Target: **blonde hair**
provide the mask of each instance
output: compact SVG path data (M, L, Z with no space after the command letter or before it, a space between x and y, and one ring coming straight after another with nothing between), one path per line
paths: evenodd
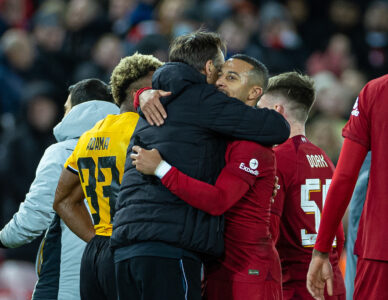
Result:
M126 57L121 59L119 63L115 68L112 73L110 83L114 100L116 104L120 106L128 98L126 97L131 96L130 92L128 95L128 89L137 89L141 88L142 79L147 76L150 72L154 71L158 68L164 64L152 55L143 55L136 52L135 54Z

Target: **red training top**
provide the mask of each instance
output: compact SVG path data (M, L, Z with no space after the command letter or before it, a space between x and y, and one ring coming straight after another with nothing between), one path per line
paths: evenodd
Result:
M246 282L258 282L264 280L273 280L280 281L280 266L279 259L269 232L271 198L274 186L275 166L275 157L271 148L262 146L253 142L243 141L235 141L228 144L225 156L226 164L219 176L214 186L189 177L173 167L162 179L162 183L172 192L187 203L212 215L219 215L225 213L225 250L224 257L218 261L217 265L209 267L207 271L208 278Z

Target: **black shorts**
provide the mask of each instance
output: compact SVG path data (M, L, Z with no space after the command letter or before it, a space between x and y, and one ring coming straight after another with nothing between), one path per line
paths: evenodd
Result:
M110 244L109 243L110 237L96 235L87 245L84 251L81 262L80 279L80 287L81 299L86 300L106 300L117 299L115 273L115 268L113 258L113 254L110 248Z
M179 259L149 256L135 257L122 261L116 263L116 274L118 289L119 300L160 300L201 300L201 262L193 259L184 257Z

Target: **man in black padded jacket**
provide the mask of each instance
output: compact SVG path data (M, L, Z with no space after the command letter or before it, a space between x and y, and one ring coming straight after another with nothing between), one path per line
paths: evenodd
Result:
M227 139L238 139L251 140L264 145L270 145L282 143L288 138L290 131L287 121L279 114L273 110L253 108L218 91L214 85L220 68L224 62L222 50L224 46L218 35L213 33L196 32L179 37L172 42L169 55L170 61L156 71L153 77L153 88L172 92L171 96L166 97L162 101L167 110L169 116L162 127L150 126L145 119L140 118L128 150L125 170L119 195L116 206L111 243L114 250L119 299L201 299L201 263L204 256L221 256L223 251L223 217L211 216L190 206L169 192L156 177L141 175L132 164L129 154L134 144L147 148L157 148L164 159L191 177L214 184L223 166Z

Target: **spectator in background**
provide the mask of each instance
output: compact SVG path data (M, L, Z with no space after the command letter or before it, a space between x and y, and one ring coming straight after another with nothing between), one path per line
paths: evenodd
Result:
M338 154L343 140L341 134L341 130L345 123L351 107L352 95L351 91L344 86L340 84L339 79L329 72L322 72L315 75L314 77L316 89L316 99L315 104L311 113L312 118L309 124L306 128L311 141L326 152L335 165L338 159Z
M209 28L213 29L217 28L222 21L232 15L233 11L233 2L226 0L208 0L210 1L206 1L202 2L202 12L201 12L209 27Z
M330 119L324 116L317 117L312 120L306 128L307 134L309 137L310 141L318 147L324 150L332 162L336 165L338 158L339 152L341 148L343 140L340 134L339 130L341 127Z
M29 189L30 185L34 178L36 168L45 149L55 141L51 131L58 118L58 110L55 90L53 86L46 82L35 82L29 84L24 88L23 93L24 102L23 105L23 111L20 122L6 142L6 149L5 158L2 164L5 165L2 180L6 180L6 185L2 192L3 197L2 206L3 220L9 220L24 198ZM30 249L29 260L33 260L35 249ZM7 253L16 257L21 253L17 252Z
M272 73L279 73L291 70L292 69L304 70L304 67L306 51L303 42L292 21L288 12L283 5L275 2L269 2L261 6L260 15L260 30L255 38L255 42L257 45L257 53L253 53L253 49L246 53L255 57L259 57Z
M386 74L388 69L388 17L387 19L388 11L388 3L384 1L374 1L369 4L364 16L364 28L363 45L357 49L357 53L360 64L360 68L368 73L368 79L374 78Z
M245 52L245 50L248 46L250 39L250 35L249 31L245 30L242 22L236 18L230 19L228 18L223 21L217 31L221 36L225 42L228 46L228 53L227 58L232 56L235 54Z
M32 1L26 0L4 0L0 2L0 36L8 29L13 27L20 28L26 28L28 20L32 13Z
M362 35L359 33L363 31L362 26L361 10L364 9L365 4L361 3L366 1L338 0L330 1L330 4L328 6L328 15L327 26L326 30L328 38L325 39L325 43L327 43L328 39L338 34L345 35L349 39L350 47L353 49L357 49L361 46L362 40Z
M94 44L104 33L109 31L109 23L100 6L100 2L93 0L72 0L68 3L65 17L66 33L64 49L67 55L72 59L75 66L80 62L89 59Z
M71 78L71 62L70 58L66 56L63 50L65 37L66 33L64 25L63 14L61 10L66 6L62 3L54 0L48 0L46 5L41 8L34 16L32 20L33 29L31 34L36 44L36 62L37 68L35 76L38 78L50 81L56 88L61 98L65 98L67 91L66 87L67 87Z
M196 8L192 5L191 5L183 12L182 16L174 25L172 29L172 38L176 38L177 37L185 34L190 33L200 28L204 21L199 11L195 9Z
M189 8L187 1L183 0L162 0L158 5L157 12L157 16L159 21L160 31L163 35L172 36L173 28L175 24L179 21L185 9Z
M137 1L135 2L136 4L130 14L128 19L129 21L129 30L128 34L131 35L131 30L137 31L136 27L142 23L146 23L149 21L153 20L153 9L157 2L156 0L140 0L142 1Z
M361 90L363 86L367 83L367 79L364 73L354 68L348 68L341 74L340 81L342 86L348 90L350 94L352 99L355 99Z
M81 64L76 68L74 72L73 81L79 81L88 78L93 77L98 78L106 82L109 82L112 71L119 62L124 53L122 43L120 39L116 36L112 34L105 34L97 41L93 48L92 53L92 60L87 61Z
M168 61L168 54L169 44L168 40L165 36L158 34L153 34L145 36L137 45L136 48L137 53L138 52L147 55L152 55L159 59L161 61Z
M26 31L18 29L10 29L3 34L0 41L1 48L0 59L0 113L11 113L15 116L17 115L20 109L23 87L28 79L32 79L34 75L33 68L35 56L34 55L34 47L31 39Z
M317 97L315 107L315 112L335 120L338 120L341 124L343 126L347 117L352 106L352 102L354 99L350 90L343 86L337 77L333 75L333 73L325 71L317 74L314 77L315 83L316 81Z
M330 39L327 47L325 51L323 52L318 51L313 53L307 60L307 71L310 75L314 75L320 72L327 71L331 72L339 78L347 68L354 67L354 62L353 55L351 52L351 46L350 41L348 37L342 34L334 34Z
M285 3L291 19L297 30L304 42L309 52L324 48L327 42L327 38L321 38L327 36L327 29L328 17L327 10L328 2L315 2L313 3L307 0L286 0Z
M239 20L243 26L246 31L248 31L250 36L256 32L260 26L260 18L259 20L260 13L258 5L252 2L244 1L240 3L236 3L234 6L235 13L234 14L237 20Z
M109 0L109 4L108 13L109 18L112 23L112 29L113 33L119 36L124 36L129 28L130 27L129 22L130 14L134 7L135 2L130 0Z

